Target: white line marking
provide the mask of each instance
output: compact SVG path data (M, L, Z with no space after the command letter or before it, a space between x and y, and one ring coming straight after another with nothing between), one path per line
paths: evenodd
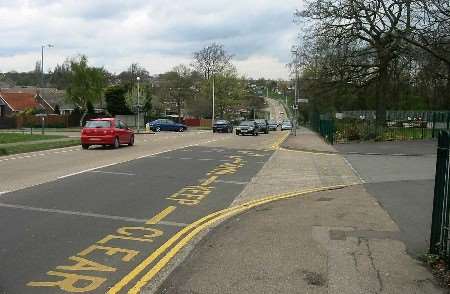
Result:
M352 165L345 157L342 157L346 163L352 170L355 174L360 180L363 184L367 183L366 180L364 180L360 174Z
M118 164L119 163L111 163L113 164L109 164L101 166L88 169L77 172L76 172L66 175L58 177L57 179L62 179L73 176L78 175L80 174L89 172L100 169Z
M105 174L118 175L135 176L136 174L131 173L117 172L113 172L101 171L95 170L97 171L91 171L91 173L98 173Z
M145 155L132 159L122 161L109 164L97 167L90 168L88 169L58 177L56 178L59 179L64 179L73 176L89 172L111 166L116 165L135 160L147 158L166 153L173 151L190 147L197 146L211 142L218 141L216 140L211 140L213 141L209 141L201 143L187 145L176 148L166 150L159 152L154 153Z
M69 215L88 217L98 218L105 219L122 221L140 223L146 223L148 219L140 219L127 217L115 216L101 214L84 212L76 211L71 211L56 209L51 209L34 207L21 205L10 204L0 203L0 207L32 211L47 213L51 213ZM163 221L158 224L174 226L186 226L187 224L182 223L170 222L166 221L166 222Z
M0 191L0 195L4 195L5 194L10 193L10 191Z
M246 182L232 181L220 180L216 180L217 183L231 184L240 185L246 185L250 182Z

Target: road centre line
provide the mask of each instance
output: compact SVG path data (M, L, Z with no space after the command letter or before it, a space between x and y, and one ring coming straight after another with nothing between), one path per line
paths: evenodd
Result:
M51 213L69 215L81 216L99 218L105 219L125 221L139 223L145 223L147 220L127 217L115 216L106 215L94 213L89 213L77 211L70 211L57 209L53 209L41 208L29 206L12 204L0 203L0 207L16 209L31 211L36 211L38 212Z
M183 146L176 148L165 150L163 150L163 151L145 155L130 159L113 163L97 167L90 168L88 169L58 177L56 178L59 179L64 179L73 176L85 173L104 168L136 160L147 158L166 153L181 149L187 148L190 147L198 146L202 144L207 144L213 142L219 141L219 139L214 139L216 140L211 140L204 142L193 144Z
M254 200L243 204L218 211L204 217L184 228L177 233L149 256L108 291L107 294L116 294L133 280L162 254L168 250L171 246L175 244L170 251L153 266L135 285L128 293L137 293L159 272L166 266L168 262L200 232L210 227L220 220L230 217L239 213L264 204L280 200L309 195L310 193L340 189L352 186L353 185L339 185L337 186L332 186L306 190L302 191L289 192L276 195L272 195L258 200ZM185 237L176 243L183 236Z
M148 220L128 217L114 216L94 213L90 213L77 211L71 211L56 209L51 209L34 207L21 205L9 204L4 203L0 203L0 207L7 208L39 212L69 215L87 217L91 217L96 218L113 220L145 224ZM179 227L184 227L188 225L184 223L165 221L161 221L157 224L163 225ZM4 194L9 193L9 191L0 192L0 195Z

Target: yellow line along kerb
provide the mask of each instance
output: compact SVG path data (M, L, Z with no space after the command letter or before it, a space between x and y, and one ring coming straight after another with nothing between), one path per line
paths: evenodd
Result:
M163 253L174 244L176 245L150 269L135 285L128 293L138 293L158 272L162 270L167 263L185 246L199 233L218 221L234 215L257 206L279 200L287 199L299 196L303 196L315 192L340 189L353 185L338 185L336 186L325 187L300 191L290 192L268 196L262 199L252 201L233 207L228 208L211 214L206 216L186 227L176 234L147 258L107 292L107 294L117 293L135 278ZM174 243L187 233L187 235L176 244Z
M280 145L287 139L290 134L290 132L288 132L282 135L281 136L271 147L271 148L275 150L280 148Z

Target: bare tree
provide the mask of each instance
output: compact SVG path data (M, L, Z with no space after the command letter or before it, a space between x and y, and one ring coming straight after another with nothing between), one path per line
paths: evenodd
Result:
M203 74L204 78L209 80L212 76L223 72L228 69L232 68L231 60L233 56L226 52L223 45L215 43L213 43L199 51L194 53L194 61L192 65L197 71Z
M309 37L324 40L330 44L333 48L345 51L350 48L346 53L351 53L352 57L364 58L368 63L352 66L368 68L371 74L375 76L376 88L376 101L377 123L383 125L385 121L386 104L389 94L391 69L392 63L401 48L401 39L395 35L407 29L405 25L407 16L406 0L309 0L305 5L305 9L296 13L299 20L305 24L310 23L306 32Z

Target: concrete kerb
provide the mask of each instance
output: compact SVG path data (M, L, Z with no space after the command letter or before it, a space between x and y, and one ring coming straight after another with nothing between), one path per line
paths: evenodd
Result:
M289 147L283 147L283 146L278 148L281 150L293 152L306 153L324 155L352 155L373 156L382 156L403 157L416 157L435 156L432 154L416 154L388 153L380 153L370 152L366 153L362 152L341 152L323 151L308 149L302 149L296 148L296 149Z
M139 293L145 287L144 293L150 294L155 292L158 288L176 267L188 256L189 252L193 249L193 245L197 244L210 230L227 220L240 214L248 211L254 208L277 201L286 200L297 197L306 197L315 193L342 189L360 184L350 184L348 185L340 185L308 189L301 191L288 192L275 195L271 195L255 200L227 208L209 215L195 222L181 231L178 239L183 238L176 243L170 240L160 247L161 248L171 241L166 250L169 250L152 268L148 270L128 293ZM117 293L121 288L113 288L107 294Z

